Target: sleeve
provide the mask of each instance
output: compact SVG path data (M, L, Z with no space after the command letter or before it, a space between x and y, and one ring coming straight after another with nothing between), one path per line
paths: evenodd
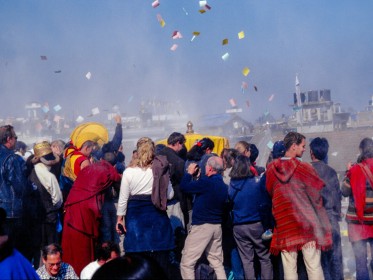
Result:
M31 185L29 185L25 176L25 168L26 170L25 164L23 164L14 156L10 156L4 163L4 167L6 171L4 178L13 188L15 193L16 197L22 197L27 191L31 191ZM30 189L27 188L30 187Z
M184 174L184 170L185 162L183 160L179 160L177 163L177 164L175 172L176 179L177 183L179 183Z
M341 207L342 193L339 186L341 186L340 185L336 171L335 173L334 171L331 180L331 184L333 191L333 199L334 203L333 207L334 209L337 213L341 214Z
M344 197L348 197L352 195L352 192L350 182L350 177L348 176L346 176L343 181L341 185L341 192Z
M190 173L185 173L180 184L181 191L185 192L183 193L193 194L202 193L204 184L204 179L202 178L196 181L192 181L192 175L188 174Z
M120 216L125 216L126 214L127 207L129 195L130 195L130 187L129 189L130 183L130 178L129 174L130 168L124 171L121 183L120 189L118 202L117 215Z
M118 172L116 168L110 165L110 178L113 182L117 182L121 180L121 176Z
M123 124L119 123L116 125L115 132L113 138L111 142L112 142L112 147L114 151L118 151L119 148L122 142L123 135L122 130L122 125Z

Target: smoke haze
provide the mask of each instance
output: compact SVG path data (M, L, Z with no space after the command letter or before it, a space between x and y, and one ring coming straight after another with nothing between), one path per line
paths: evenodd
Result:
M220 113L230 108L229 99L234 98L243 109L242 118L253 121L267 110L275 116L292 114L291 107L296 72L299 76L302 91L330 88L333 102L341 102L342 107L362 111L373 94L373 36L372 1L286 1L216 0L207 2L211 10L199 6L199 1L181 0L160 0L160 6L153 8L150 1L79 0L67 1L18 0L8 1L2 0L0 4L0 81L1 107L0 117L25 115L24 107L27 102L48 102L50 106L62 105L61 113L67 116L88 115L93 107L110 110L113 105L118 105L122 113L129 115L137 115L142 101L155 100L172 101L175 105L173 109L189 115ZM184 38L172 40L172 33L177 30ZM157 19L158 13L167 24L162 28ZM248 67L251 71L246 77L241 74L244 67ZM239 41L237 34L242 30L246 37ZM241 82L247 82L248 88L242 91ZM221 57L228 51L229 57L225 62ZM170 50L172 44L179 44L175 51ZM193 32L201 32L192 42ZM224 38L229 40L228 45L221 45ZM85 78L88 71L92 74L91 79ZM206 13L200 14L199 9L205 9ZM251 107L245 106L248 99ZM40 59L44 54L48 60Z

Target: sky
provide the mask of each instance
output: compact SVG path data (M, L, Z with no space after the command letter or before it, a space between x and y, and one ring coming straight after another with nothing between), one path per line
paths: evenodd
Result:
M339 102L347 110L361 111L366 107L373 94L373 19L371 15L373 0L331 0L207 0L208 9L197 0L159 0L160 6L152 8L152 0L0 0L0 117L13 116L25 116L24 104L31 102L48 103L50 107L57 105L62 107L58 114L69 117L90 115L92 108L98 107L101 112L111 112L114 105L118 106L123 116L138 115L141 103L156 100L153 111L183 114L194 116L223 113L232 106L228 100L233 99L243 110L240 116L252 122L267 111L276 117L291 114L296 73L300 82L301 91L330 88L333 102ZM173 31L180 31L182 38L172 39ZM246 67L251 70L246 77L242 72ZM245 36L239 40L238 33L242 31ZM229 53L228 59L222 60L224 53ZM179 46L174 51L170 49L175 43ZM223 39L228 39L228 44L222 45ZM200 32L193 40L193 32ZM90 79L85 76L88 72L92 73ZM160 18L166 23L162 28Z

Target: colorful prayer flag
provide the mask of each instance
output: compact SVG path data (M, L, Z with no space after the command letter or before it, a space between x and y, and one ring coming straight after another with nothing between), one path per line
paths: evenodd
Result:
M84 121L84 118L83 117L79 115L76 120L77 123L80 123Z
M96 107L91 110L92 114L92 115L96 115L100 113L99 109L100 108Z
M225 62L229 57L229 53L225 53L222 57L222 58Z
M238 37L239 39L243 39L245 36L245 35L244 31L242 31L238 33Z
M246 76L250 73L250 69L247 67L246 67L242 70L242 74L245 76Z
M234 107L238 106L237 105L236 101L234 100L236 99L231 98L229 101L231 106Z

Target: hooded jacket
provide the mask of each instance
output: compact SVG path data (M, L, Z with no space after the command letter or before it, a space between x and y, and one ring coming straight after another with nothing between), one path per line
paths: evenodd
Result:
M250 223L261 221L261 205L270 203L268 200L268 196L262 191L259 177L253 177L251 178L241 179L237 180L235 179L231 179L228 193L230 200L234 198L233 202L234 204L232 212L233 220L234 225ZM234 196L237 191L236 197Z
M268 165L266 188L272 198L272 210L276 223L271 244L271 253L276 254L283 250L290 251L298 251L308 242L315 241L316 248L323 250L327 250L331 248L332 243L331 232L331 226L324 207L323 208L322 199L320 192L325 184L319 177L314 169L310 164L302 162L295 158L282 158L275 160Z

